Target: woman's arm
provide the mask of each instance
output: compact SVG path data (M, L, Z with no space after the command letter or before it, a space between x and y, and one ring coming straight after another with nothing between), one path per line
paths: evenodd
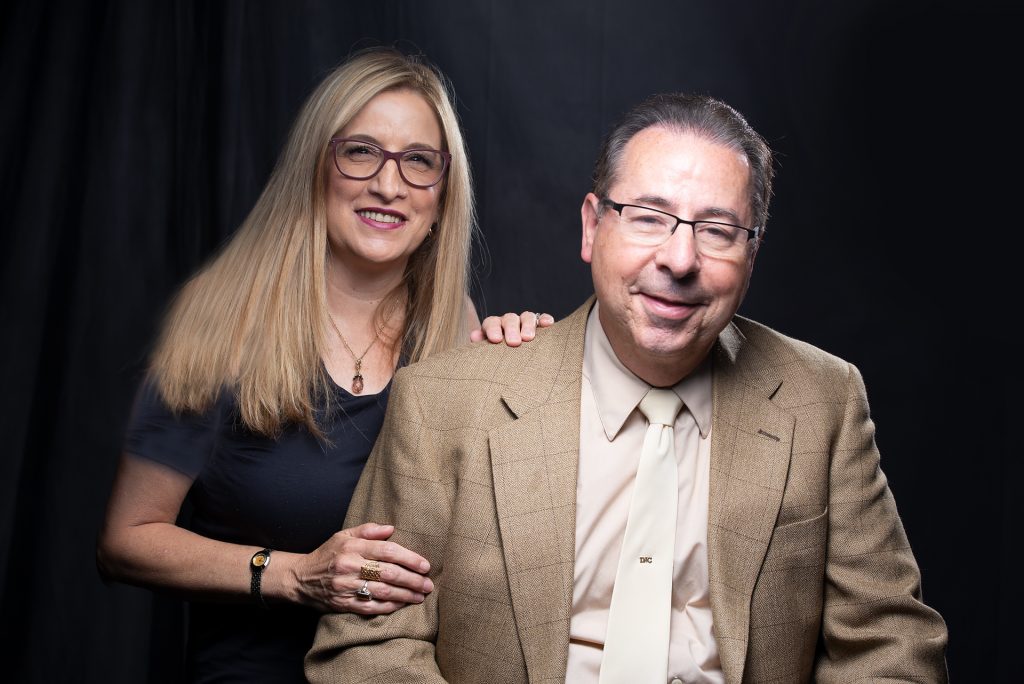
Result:
M168 589L191 598L250 601L250 559L261 547L238 545L209 539L177 526L175 522L192 479L156 462L126 454L121 459L97 549L97 564L103 578L154 588ZM426 559L388 540L394 528L370 523L338 532L309 555L274 551L261 579L261 592L267 602L290 602L306 605L322 612L389 613L409 603L420 603L433 588L432 581L423 575L430 569ZM380 561L381 580L370 582L368 587L376 600L362 602L354 594L364 583L357 575L367 559Z

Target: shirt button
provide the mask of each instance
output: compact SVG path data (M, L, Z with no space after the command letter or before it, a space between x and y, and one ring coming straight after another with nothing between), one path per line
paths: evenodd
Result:
M670 684L684 684L684 682L678 677L673 677L669 683Z

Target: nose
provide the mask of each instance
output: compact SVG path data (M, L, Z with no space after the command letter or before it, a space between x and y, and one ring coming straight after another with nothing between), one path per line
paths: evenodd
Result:
M669 271L675 279L682 279L689 275L699 272L701 265L701 258L696 246L695 238L692 227L686 224L680 224L672 235L657 250L655 254L655 263L658 267Z
M400 173L397 159L387 159L380 171L370 180L369 191L387 201L406 196L408 188Z

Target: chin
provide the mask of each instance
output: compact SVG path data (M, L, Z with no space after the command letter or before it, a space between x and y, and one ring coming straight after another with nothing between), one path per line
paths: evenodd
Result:
M697 337L690 331L679 331L669 334L662 330L649 330L634 338L636 345L648 355L668 358L676 358L697 344Z

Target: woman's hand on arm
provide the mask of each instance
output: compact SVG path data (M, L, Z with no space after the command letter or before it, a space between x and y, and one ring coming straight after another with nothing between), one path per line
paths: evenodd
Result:
M421 603L433 589L433 583L426 575L430 567L426 559L394 542L387 541L394 531L393 526L368 523L336 533L316 550L306 555L287 554L284 567L274 581L265 576L265 581L284 582L284 592L294 600L324 612L350 612L368 615L390 613L410 603ZM365 581L360 576L360 568L375 560L380 579L367 581L367 588L373 596L373 600L362 600L356 594ZM270 566L265 575L273 570Z
M158 463L126 454L122 457L97 548L97 564L103 578L158 589L168 589L189 598L250 601L250 558L261 548L212 540L177 526L176 519L193 479ZM297 602L324 612L390 613L407 603L421 602L434 586L423 574L430 567L424 558L386 539L394 532L391 526L367 524L337 533L309 555L272 550L271 559L261 578L261 589L265 602ZM362 586L358 571L367 560L379 561L381 578L367 584L375 600L363 601L355 597L355 591Z

